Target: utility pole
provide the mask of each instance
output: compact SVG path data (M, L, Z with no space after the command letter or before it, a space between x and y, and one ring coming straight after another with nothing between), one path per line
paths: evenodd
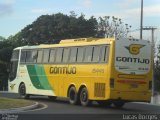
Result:
M155 51L155 46L154 35L154 31L158 28L154 27L144 27L143 30L151 30L151 36L152 48L153 52L151 53L153 53L152 58L153 56L152 60L153 68L153 72L152 85L152 101L151 101L154 105L156 103L156 99L154 98L155 94L155 84L154 73L155 63L154 65Z
M144 27L143 30L151 30L151 39L153 50L153 52L155 52L154 49L155 45L153 44L155 43L154 38L154 31L158 28L154 27L150 27L152 26L148 27Z
M142 36L143 24L143 0L141 0L141 13L140 26L140 39L142 40L143 39Z

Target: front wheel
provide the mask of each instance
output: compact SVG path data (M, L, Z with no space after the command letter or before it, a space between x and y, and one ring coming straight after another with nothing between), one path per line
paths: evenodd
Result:
M89 98L88 100L89 95L88 97L88 92L86 87L85 87L81 89L80 94L80 102L82 106L88 106L90 103Z
M24 99L28 99L29 98L29 94L26 94L26 89L25 84L21 84L19 88L19 92L20 98Z

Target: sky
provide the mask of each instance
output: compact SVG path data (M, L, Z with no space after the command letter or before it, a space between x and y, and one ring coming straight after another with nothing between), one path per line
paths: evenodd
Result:
M140 16L141 0L0 0L0 36L2 36L6 38L10 36L10 35L14 35L25 27L30 24L38 18L39 16L49 14L49 15L58 13L59 12L69 15L71 11L75 11L76 14L80 15L81 13L85 14L85 17L88 18L92 16L95 16L96 18L106 16L114 16L118 18L121 18L124 24L126 23L132 26L129 34L134 37L139 38L140 20ZM143 26L152 26L158 28L155 32L155 39L160 39L160 0L143 0ZM151 31L143 31L143 38L146 39L150 39L151 37Z

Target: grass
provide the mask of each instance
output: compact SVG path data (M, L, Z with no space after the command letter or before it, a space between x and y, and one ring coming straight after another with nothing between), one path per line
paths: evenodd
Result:
M30 105L31 105L35 102L29 100L17 99L13 99L0 97L0 109L8 109L13 108L24 107Z

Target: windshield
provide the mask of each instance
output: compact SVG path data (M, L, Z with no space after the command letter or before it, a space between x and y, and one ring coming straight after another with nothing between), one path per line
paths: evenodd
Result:
M10 68L9 77L10 82L11 81L15 79L17 74L18 61L19 57L19 50L17 50L13 52L10 64Z

